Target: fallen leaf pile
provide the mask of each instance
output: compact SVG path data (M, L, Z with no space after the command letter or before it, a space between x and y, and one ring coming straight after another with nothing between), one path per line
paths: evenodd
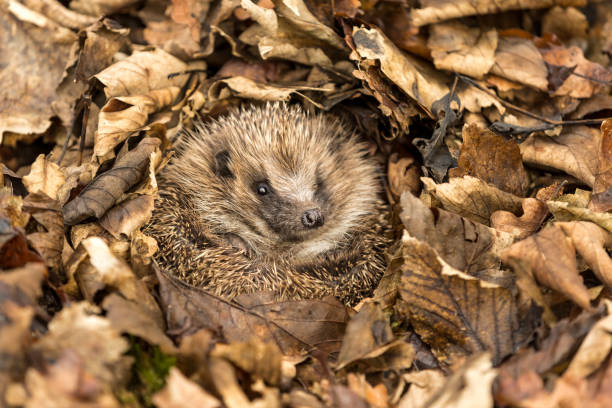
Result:
M612 407L612 201L612 6L606 1L316 0L0 0L0 356L0 406L15 407L378 407L419 408L432 407ZM153 260L158 243L141 231L155 207L158 174L171 159L180 130L219 117L240 104L282 100L343 118L363 135L385 175L385 199L391 204L397 239L387 252L388 269L372 296L351 309L333 298L278 302L267 293L245 294L230 302L179 281L160 270Z

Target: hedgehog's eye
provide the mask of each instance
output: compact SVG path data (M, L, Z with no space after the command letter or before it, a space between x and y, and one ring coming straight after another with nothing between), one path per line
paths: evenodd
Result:
M269 193L270 189L267 183L261 182L263 183L258 183L256 187L256 190L259 195L266 195Z

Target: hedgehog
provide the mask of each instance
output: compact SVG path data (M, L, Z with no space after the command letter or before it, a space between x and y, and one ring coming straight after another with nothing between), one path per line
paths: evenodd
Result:
M278 300L316 299L332 295L349 306L372 294L386 268L385 252L392 240L388 206L380 199L381 183L379 167L367 155L366 147L343 121L329 115L307 113L301 107L282 103L269 103L262 106L251 105L237 109L210 123L197 123L193 130L183 132L177 145L177 154L158 176L159 194L152 217L144 231L157 239L159 249L154 257L157 264L166 272L189 284L228 299L244 294L262 291L272 292Z

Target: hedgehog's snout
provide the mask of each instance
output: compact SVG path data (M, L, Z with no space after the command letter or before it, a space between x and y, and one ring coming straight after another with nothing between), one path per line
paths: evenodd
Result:
M309 209L304 212L301 217L301 221L305 228L316 228L322 226L324 223L324 217L319 208L312 208L314 209Z

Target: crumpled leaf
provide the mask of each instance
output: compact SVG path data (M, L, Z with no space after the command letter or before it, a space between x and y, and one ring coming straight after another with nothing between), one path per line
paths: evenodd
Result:
M387 173L387 177L389 184L389 188L394 195L401 196L404 191L407 191L413 194L417 194L421 186L420 177L421 174L416 160L413 156L400 157L397 153L393 153L389 157Z
M122 142L135 132L143 128L151 114L173 103L181 90L177 87L169 87L154 90L142 95L111 98L105 106L100 110L98 129L95 136L94 153L97 156L104 156L114 149L118 144Z
M518 37L505 37L501 36L499 40L495 56L495 63L491 70L492 73L504 78L544 91L548 89L548 71L541 54L531 40Z
M274 342L284 354L298 354L305 349L319 348L327 351L339 349L343 334L347 317L345 307L334 298L314 300L274 302L269 294L258 293L239 297L230 302L210 294L200 289L187 285L156 269L160 287L160 292L168 326L168 332L178 336L183 336L206 327L229 341L245 341L255 334L264 341Z
M229 345L221 344L217 344L210 354L211 357L222 358L230 362L244 371L251 374L257 379L261 379L273 386L278 386L281 379L281 371L282 355L274 343L264 343L257 337L253 337L247 342L233 342Z
M72 0L70 3L70 8L79 12L90 15L95 16L108 15L123 11L133 6L137 3L137 0Z
M64 223L60 205L56 200L52 200L44 194L29 194L24 201L24 210L30 213L35 220L42 228L27 235L28 241L45 260L46 264L56 271L60 268L65 241L64 232Z
M288 101L293 94L300 94L301 91L320 91L325 92L329 89L304 86L281 86L277 85L260 83L245 77L239 76L235 76L230 78L217 81L209 88L208 96L212 100L224 99L234 94L239 97L247 99L252 99L264 101Z
M597 81L612 81L612 73L609 73L607 69L600 65L590 61L585 58L580 48L576 46L567 47L553 46L541 51L544 61L551 66L571 68L573 73L581 75L569 75L561 85L555 90L554 95L568 95L575 98L587 98L591 96L602 89L605 85Z
M501 365L499 369L499 376L496 382L495 401L502 405L519 405L524 400L541 391L544 385L541 377L561 366L565 365L570 358L574 355L575 351L596 322L606 314L603 306L593 310L584 310L573 319L565 318L552 328L550 333L542 342L537 350L529 349L512 357Z
M495 61L495 51L497 47L498 38L496 29L472 28L458 22L451 22L433 25L429 28L430 34L428 44L436 68L461 73L476 78L482 78L492 67Z
M216 408L221 406L220 402L213 396L204 390L198 385L184 376L178 368L172 367L166 380L166 384L164 388L153 396L153 402L157 408L177 408L189 406L195 406L203 408Z
M442 260L431 247L406 234L402 237L404 263L402 266L401 295L409 310L409 319L415 330L430 347L441 362L451 365L473 353L486 350L491 351L493 363L498 364L506 356L514 352L519 345L529 336L530 326L529 318L524 315L519 319L519 314L514 296L511 290L475 278L451 267Z
M308 65L316 65L328 68L333 68L333 59L338 55L346 55L348 51L344 41L335 33L333 29L320 22L310 11L302 0L277 0L274 4L274 9L266 8L249 0L241 0L241 6L256 23L242 33L239 38L244 43L257 46L262 59L278 58L285 59Z
M150 219L154 206L154 197L149 195L141 195L125 201L114 207L106 213L100 220L100 224L117 239L122 234L129 236L135 231L146 223Z
M527 192L528 186L527 174L524 168L519 148L514 140L505 140L500 136L486 129L481 129L476 123L463 128L462 136L463 141L458 162L458 168L449 172L449 177L460 177L466 174L480 179L504 191L523 198Z
M545 136L530 136L525 142L520 145L521 154L525 163L530 165L560 170L577 178L589 186L593 186L598 163L597 154L601 138L600 130L584 126L569 126L564 128L560 136L552 138Z
M150 154L160 147L161 141L156 138L143 138L136 147L117 160L111 169L99 175L73 200L67 203L63 208L64 220L67 225L73 225L91 217L99 218L120 199L121 195L138 183L148 167Z
M33 11L16 1L10 1L0 4L0 36L4 39L0 44L0 66L2 66L2 75L0 79L0 143L5 132L11 132L23 134L39 134L48 129L51 124L50 117L54 114L53 103L59 99L55 89L60 82L66 67L70 60L70 50L78 37L68 29L61 27L43 15Z
M562 228L565 233L572 241L577 251L601 281L610 288L612 288L612 260L608 255L604 248L610 248L612 245L612 234L593 223L589 222L562 222L555 224Z
M440 209L436 209L436 217L432 212L419 198L405 192L400 199L402 210L400 218L407 232L413 237L430 245L444 261L454 268L476 277L487 279L487 272L500 269L501 264L499 254L506 248L512 244L512 236Z
M78 63L76 69L76 77L81 80L87 81L91 77L110 65L116 52L119 50L124 42L129 30L120 26L112 20L105 18L94 23L80 34L83 44L79 56Z
M27 242L26 237L22 230L18 228L13 228L7 219L0 217L0 269L8 269L22 266L29 262L44 262L40 255L30 249Z
M589 206L592 210L602 212L609 211L612 207L612 120L607 119L601 124L601 137L597 151L598 165L593 185L593 194Z
M507 193L474 177L468 176L464 176L461 178L451 178L448 183L437 184L431 179L425 177L421 178L426 190L442 203L444 209L474 221L488 226L491 215L496 211L501 210L509 211L515 214L519 214L521 210L522 199L512 194Z
M566 236L558 224L547 227L538 233L514 244L502 253L503 262L511 265L513 259L526 261L534 277L542 284L560 292L586 310L590 308L590 300L588 292L578 272L573 241Z
M49 330L38 342L34 347L36 351L41 353L47 361L52 361L60 358L68 350L74 352L81 361L83 369L106 385L116 383L119 379L114 371L118 368L117 364L124 364L128 362L123 354L128 348L128 343L112 325L109 320L98 315L99 308L86 302L78 302L66 307L59 312L49 324Z
M181 87L185 80L184 76L176 76L168 78L169 74L181 72L187 69L187 65L178 59L159 49L152 51L135 52L129 57L114 64L94 76L105 86L104 91L107 98L122 96L130 96L145 95L154 90L174 87Z
M491 357L490 353L486 352L475 355L450 377L440 390L433 398L427 401L427 407L436 408L487 408L493 406L493 399L491 393L492 385L497 375L497 371L492 366Z
M596 212L588 208L588 204L592 194L586 191L577 189L575 193L564 195L554 200L550 200L546 202L547 206L557 221L589 221L598 225L608 231L612 233L612 214L608 212Z
M426 370L405 373L401 376L403 380L410 384L408 391L399 401L398 408L422 408L425 401L429 401L434 395L445 383L446 378L440 369L430 369Z
M58 165L47 160L43 154L40 154L33 164L30 173L22 178L24 184L30 193L43 193L54 200L58 200L58 191L65 181L65 175Z
M339 370L359 360L366 360L375 358L385 354L388 350L392 353L402 354L400 348L405 344L402 360L399 368L406 368L411 365L414 354L414 350L406 343L402 339L396 340L392 333L388 318L384 314L380 304L373 302L368 302L363 305L357 314L349 321L339 354L336 369ZM385 370L392 369L393 365L386 361L386 364L382 364Z
M521 240L536 232L540 227L549 213L546 203L535 198L524 198L522 204L523 214L519 217L507 211L496 211L491 216L491 226L497 230L506 232L515 236L515 240Z
M469 0L452 1L444 0L423 0L420 2L421 8L412 11L412 23L419 26L455 18L460 17L497 13L510 10L548 8L556 4L563 6L574 5L578 7L582 7L586 4L586 0L525 0L521 1L515 0L485 0L476 2Z
M444 76L430 67L415 58L403 53L377 28L368 29L354 27L352 37L357 52L361 58L380 61L380 68L385 75L415 101L432 117L433 103L441 99L450 92Z
M27 407L40 407L44 406L55 407L106 408L119 408L120 405L109 388L99 378L95 378L90 372L85 371L88 364L83 356L71 349L66 349L60 353L57 359L46 365L45 370L41 372L30 367L26 375L25 384L29 394L23 404ZM96 335L92 333L92 337Z

